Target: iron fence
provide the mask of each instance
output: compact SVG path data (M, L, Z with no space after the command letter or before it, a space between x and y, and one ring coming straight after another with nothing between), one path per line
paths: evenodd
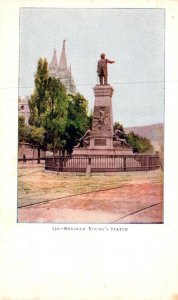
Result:
M158 155L148 155L134 154L132 155L128 155L106 156L77 156L79 155L73 156L47 157L45 159L45 169L47 170L61 172L75 172L85 173L113 172L136 171L143 171L154 170L160 168L160 160Z
M29 157L31 158L28 157L26 158L18 158L18 162L22 162L31 161L36 161L39 159L37 157L33 158ZM44 161L46 157L40 157L40 161L43 160Z

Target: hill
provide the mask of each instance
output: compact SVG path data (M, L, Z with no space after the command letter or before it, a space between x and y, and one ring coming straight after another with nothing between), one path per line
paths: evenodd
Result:
M163 142L164 136L164 124L162 123L157 123L159 124L154 124L143 126L130 127L124 128L126 133L128 133L132 131L136 134L140 135L141 136L149 139L153 142Z

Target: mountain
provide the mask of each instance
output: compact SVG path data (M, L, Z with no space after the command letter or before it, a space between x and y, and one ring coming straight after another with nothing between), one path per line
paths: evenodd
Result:
M163 142L164 136L164 124L162 123L157 123L159 124L154 124L143 126L130 127L124 128L126 133L128 133L132 131L136 134L140 135L141 136L149 139L153 142Z

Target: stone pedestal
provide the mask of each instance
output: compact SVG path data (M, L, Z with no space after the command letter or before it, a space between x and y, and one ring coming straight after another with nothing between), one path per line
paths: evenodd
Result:
M73 151L72 155L87 156L91 156L89 157L96 156L109 156L126 155L132 155L133 153L132 149L130 148L125 148L119 147L121 148L113 149L115 148L109 149L100 149L82 148L74 148Z
M95 99L94 108L93 120L91 136L90 141L90 149L103 149L101 150L109 149L113 149L113 126L112 105L112 97L114 89L109 85L96 85L94 88Z
M125 146L126 147L120 146L115 147L113 144L113 126L112 103L112 96L114 90L112 86L108 84L109 85L96 85L94 88L95 99L94 108L93 118L92 129L90 137L90 144L88 147L78 148L73 148L73 155L85 155L89 156L96 155L105 155L114 156L122 154L124 155L129 154L133 154L132 148Z

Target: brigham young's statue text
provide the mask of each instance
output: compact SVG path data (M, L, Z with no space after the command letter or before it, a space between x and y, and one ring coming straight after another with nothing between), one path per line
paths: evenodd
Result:
M107 68L107 64L109 63L111 64L116 62L114 61L112 61L106 58L105 59L105 55L103 52L100 56L101 58L98 62L97 72L99 77L100 85L107 85L108 83L107 79L108 75Z

